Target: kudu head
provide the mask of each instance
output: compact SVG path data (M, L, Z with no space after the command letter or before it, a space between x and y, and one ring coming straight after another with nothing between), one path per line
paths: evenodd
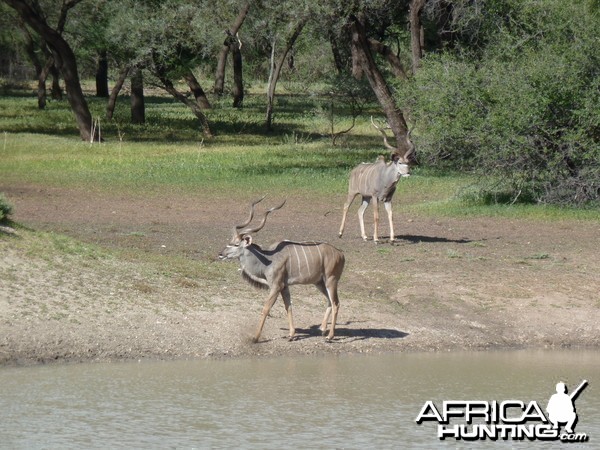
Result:
M265 198L264 196L251 203L249 217L244 223L234 226L232 237L229 244L220 252L219 259L236 259L240 257L244 250L246 248L252 244L252 234L258 232L263 228L270 213L283 207L286 201L285 200L278 206L269 209L265 212L259 226L246 228L253 219L255 211L255 206Z
M405 137L405 141L402 146L395 147L390 144L387 139L387 135L383 129L375 124L371 116L371 123L383 136L384 144L391 152L391 157L392 163L396 166L398 178L410 176L410 167L414 162L415 146L411 140L410 136L412 129L408 130Z

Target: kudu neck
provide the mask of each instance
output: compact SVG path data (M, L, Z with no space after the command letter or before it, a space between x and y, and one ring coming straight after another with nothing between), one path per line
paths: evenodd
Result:
M243 263L257 262L264 265L270 265L271 261L260 246L253 243L245 247L244 251L240 257L240 261Z

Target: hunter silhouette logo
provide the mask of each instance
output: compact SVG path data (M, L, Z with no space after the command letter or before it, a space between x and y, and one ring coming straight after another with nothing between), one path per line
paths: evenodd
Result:
M470 441L487 439L494 440L559 440L563 442L586 442L590 437L584 433L575 434L574 429L578 419L574 401L588 384L588 380L584 380L569 394L564 382L556 383L556 393L551 396L546 407L546 414L536 401L524 402L520 400L490 401L475 400L465 401L461 400L443 401L440 409L433 401L426 401L416 418L417 425L427 420L437 422L437 437L441 440L451 438Z
M556 388L556 394L552 395L549 401L546 409L548 413L548 418L553 425L553 429L559 429L559 423L566 423L565 432L569 434L574 434L574 427L577 421L577 416L574 404L574 400L579 394L588 384L587 380L584 380L571 394L567 394L567 386L562 382L557 383Z

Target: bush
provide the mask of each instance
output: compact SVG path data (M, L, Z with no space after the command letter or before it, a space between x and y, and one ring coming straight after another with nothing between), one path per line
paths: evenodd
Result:
M528 201L574 205L600 202L600 61L600 48L596 42L600 19L598 12L590 2L550 0L542 3L533 1L513 2L509 17L485 20L495 25L480 30L485 47L474 52L457 48L424 58L421 69L408 87L399 86L400 101L410 106L411 117L417 123L419 158L425 163L482 173L482 198L494 198L501 202ZM485 195L500 191L502 195Z
M12 209L13 211L12 205L8 203L8 202L2 193L0 193L0 222L2 222L7 220L9 215L12 214Z

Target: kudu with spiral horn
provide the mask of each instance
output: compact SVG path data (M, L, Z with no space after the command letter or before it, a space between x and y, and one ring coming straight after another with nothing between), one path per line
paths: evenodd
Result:
M364 213L370 202L373 201L374 217L374 225L373 240L378 243L378 223L379 219L378 202L383 201L388 217L390 233L390 242L395 241L392 210L392 198L395 192L397 184L400 178L410 176L410 167L411 157L414 152L414 145L410 139L410 129L407 134L405 147L409 150L400 155L397 148L388 143L385 131L374 123L371 117L372 125L382 133L385 146L392 151L391 156L391 162L386 162L382 156L374 163L361 163L353 169L350 175L348 194L343 210L342 220L339 232L339 238L343 235L348 210L355 197L360 194L362 198L362 203L358 211L358 215L362 239L367 240L364 222Z
M258 342L266 319L279 294L283 297L289 325L289 339L293 340L295 335L289 286L297 284L314 284L320 292L324 294L328 303L320 329L325 337L330 315L331 317L331 326L327 337L330 341L334 336L339 307L338 284L344 268L345 260L343 253L330 244L319 242L302 242L282 241L265 250L253 242L252 234L258 232L263 228L270 213L283 207L285 201L280 205L267 210L258 226L247 228L254 216L256 204L264 199L264 197L251 203L249 219L244 223L234 227L232 239L219 255L220 259L239 259L243 278L255 287L268 289L269 293L263 308L258 328L253 341Z

